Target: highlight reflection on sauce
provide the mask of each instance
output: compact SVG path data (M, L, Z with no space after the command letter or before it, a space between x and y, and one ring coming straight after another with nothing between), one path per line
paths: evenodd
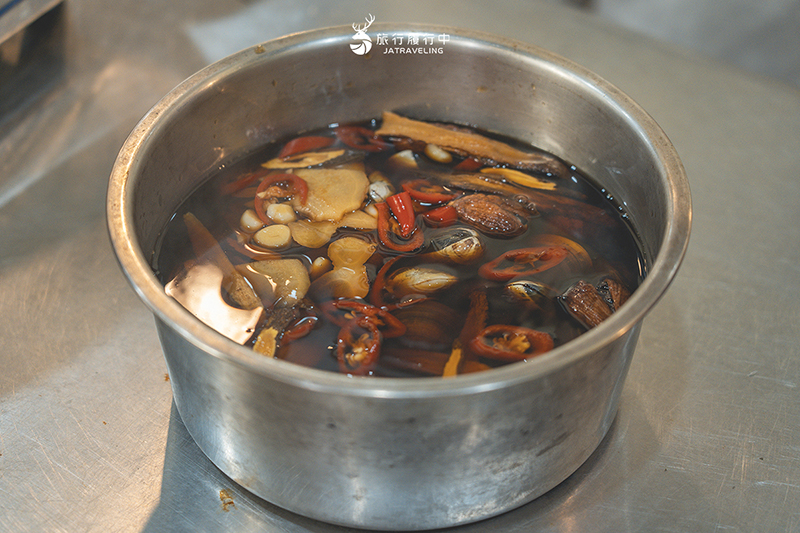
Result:
M223 279L223 272L213 264L205 263L196 263L190 268L184 270L165 286L166 293L176 300L203 322L225 336L240 344L244 344L251 337L259 319L264 310L260 307L250 310L240 309L233 307L223 300L221 290Z

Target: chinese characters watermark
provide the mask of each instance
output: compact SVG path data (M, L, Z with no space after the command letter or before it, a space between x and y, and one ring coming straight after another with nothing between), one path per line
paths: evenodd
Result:
M377 33L375 37L375 45L382 48L381 54L442 54L446 45L450 40L450 35L446 33L434 34ZM357 32L352 38L358 42L350 43L351 50L358 55L365 55L371 51L373 47L372 38L366 34L366 29L374 22L375 17L370 14L365 18L366 24L353 24L353 29Z

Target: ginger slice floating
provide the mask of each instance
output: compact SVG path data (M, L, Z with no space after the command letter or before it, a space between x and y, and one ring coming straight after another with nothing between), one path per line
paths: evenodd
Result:
M377 221L376 217L370 215L362 210L357 210L347 214L339 221L338 226L352 229L369 231L377 228Z
M267 307L275 305L290 307L300 302L305 296L311 283L307 268L300 260L292 258L285 258L256 261L239 266L238 271L252 284Z
M567 170L564 164L554 157L543 153L532 153L522 151L502 142L491 139L479 134L453 130L442 126L406 118L387 111L382 114L382 124L375 134L379 136L395 136L406 137L429 144L433 144L446 150L460 151L479 158L491 160L503 164L507 164L518 168L552 174L556 176L564 176Z
M368 295L370 287L369 280L365 264L375 251L376 247L373 243L354 237L344 237L331 243L328 248L328 255L334 268L313 281L310 291L316 295L338 298L364 298Z
M292 207L299 213L307 217L314 222L323 221L338 222L347 214L360 208L367 193L369 182L364 172L359 170L322 168L320 169L299 169L291 172L306 182L308 189L308 194L304 204L298 197L292 198Z
M337 224L333 222L323 221L314 222L302 219L286 224L290 229L292 237L297 244L310 248L319 248L327 244L337 229Z

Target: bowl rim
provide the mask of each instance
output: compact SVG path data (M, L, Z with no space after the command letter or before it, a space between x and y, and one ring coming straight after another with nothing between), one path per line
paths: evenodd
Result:
M615 86L587 69L561 56L537 46L480 31L440 25L380 23L373 26L369 34L385 31L400 33L448 33L452 42L499 48L543 62L600 94L608 105L624 115L629 123L650 146L669 185L667 224L657 257L653 258L645 278L624 306L601 324L563 345L533 359L486 371L447 378L437 377L395 378L357 377L303 366L263 356L226 338L198 320L164 292L135 236L132 208L135 180L130 179L138 165L137 155L144 150L151 133L168 118L177 104L198 94L213 82L293 48L317 44L342 45L353 37L350 26L336 26L295 33L246 48L211 64L187 78L155 104L134 128L120 150L110 175L107 194L107 224L112 246L121 269L134 290L157 319L167 324L191 344L204 352L267 378L305 389L332 394L380 398L424 398L478 393L506 387L539 378L571 365L618 339L638 324L660 299L671 283L685 255L692 223L692 207L688 180L675 148L655 120L635 102Z

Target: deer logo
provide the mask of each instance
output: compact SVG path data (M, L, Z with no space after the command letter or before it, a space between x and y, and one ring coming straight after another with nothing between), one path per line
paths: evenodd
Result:
M353 23L352 27L356 33L352 38L358 42L350 43L351 50L356 54L362 56L367 54L371 49L373 44L371 38L367 35L366 31L374 21L375 17L369 14L369 17L365 17L366 24L362 25Z

